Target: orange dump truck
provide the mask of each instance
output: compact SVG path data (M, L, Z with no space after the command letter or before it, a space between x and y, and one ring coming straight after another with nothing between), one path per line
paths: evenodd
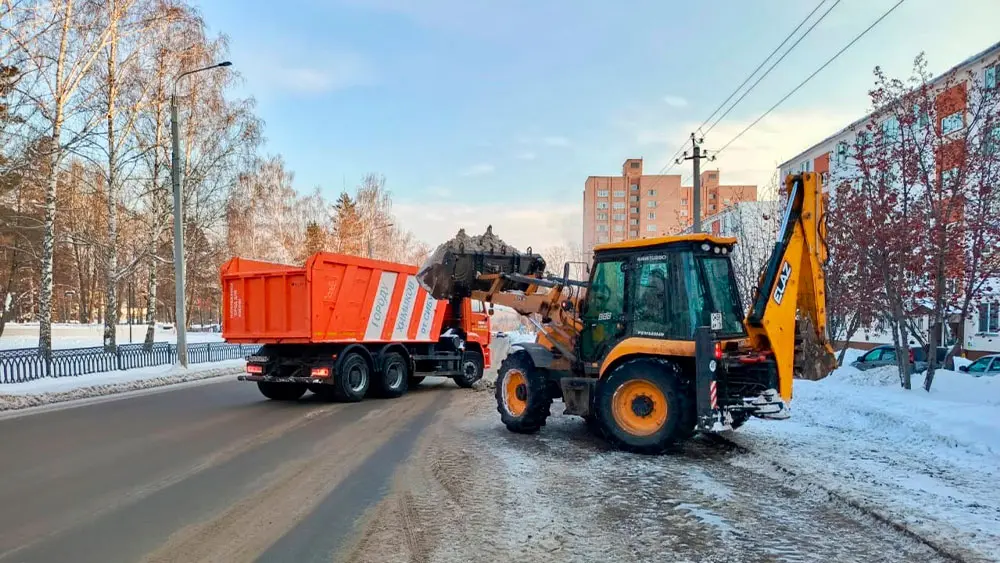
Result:
M223 337L227 342L264 344L256 355L248 357L246 372L239 380L256 382L263 396L277 400L297 400L307 391L339 401L361 401L369 392L384 397L398 397L429 375L452 377L460 387L471 387L490 365L490 319L481 302L460 298L448 301L435 300L418 283L414 266L330 253L316 253L301 267L234 258L223 264L221 275L223 298Z

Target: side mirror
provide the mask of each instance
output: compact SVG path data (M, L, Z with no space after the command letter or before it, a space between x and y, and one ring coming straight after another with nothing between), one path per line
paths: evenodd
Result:
M968 372L968 366L966 365L964 365L959 367L959 371L964 372Z
M493 316L495 311L493 305L491 304L488 309L487 312L489 316Z
M564 311L568 312L572 312L574 308L572 301L571 301L567 299L561 302L561 307Z

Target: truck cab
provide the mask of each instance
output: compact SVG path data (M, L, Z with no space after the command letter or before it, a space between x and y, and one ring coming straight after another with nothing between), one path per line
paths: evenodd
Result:
M443 326L459 332L465 341L466 351L478 351L482 356L484 369L491 368L491 322L492 306L486 304L481 301L467 298L449 300L447 306Z

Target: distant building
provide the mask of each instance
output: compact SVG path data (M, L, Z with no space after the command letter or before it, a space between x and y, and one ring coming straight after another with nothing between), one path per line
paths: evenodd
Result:
M643 159L629 159L624 162L621 176L591 176L586 179L584 191L583 236L584 250L589 254L595 245L608 242L616 242L679 233L690 224L693 212L692 186L681 186L681 175L643 175ZM709 170L701 173L702 215L714 214L739 201L752 201L757 199L757 187L752 185L720 185L719 170Z

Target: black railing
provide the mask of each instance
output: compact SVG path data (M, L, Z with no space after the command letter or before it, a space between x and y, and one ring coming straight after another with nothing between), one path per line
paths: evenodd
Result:
M178 359L175 344L155 343L149 349L143 344L131 344L119 345L115 351L109 351L102 347L91 347L53 350L51 358L47 359L35 348L0 350L0 383L19 383L47 377L79 376L96 373L172 364ZM204 363L244 358L257 352L259 345L253 344L197 343L188 345L188 363Z

